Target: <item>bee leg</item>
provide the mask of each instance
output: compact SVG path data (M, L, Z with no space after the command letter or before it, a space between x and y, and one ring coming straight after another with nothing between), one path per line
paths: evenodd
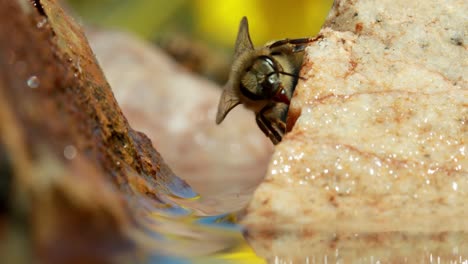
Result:
M312 42L318 39L318 37L314 37L316 38L309 38L289 39L285 39L279 40L269 45L269 48L272 49L283 46L284 45L292 45L295 47L291 50L295 53L296 52L300 52L304 51L307 45Z
M259 112L257 113L256 118L257 124L264 134L269 137L273 144L278 144L281 140L286 130L286 121L288 109L288 105L283 103L276 103L274 104L270 104L265 107Z

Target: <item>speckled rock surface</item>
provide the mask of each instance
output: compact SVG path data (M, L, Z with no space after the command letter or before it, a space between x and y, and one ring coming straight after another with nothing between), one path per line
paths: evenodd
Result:
M423 261L438 257L457 260L468 258L468 154L468 54L467 50L468 18L468 3L464 1L401 1L337 0L317 40L308 47L301 75L306 78L297 85L290 109L288 124L291 130L276 148L266 178L257 190L243 220L248 230L247 237L259 255L272 260L300 260L316 258L321 261L325 255L331 260L365 260L399 262L413 258Z

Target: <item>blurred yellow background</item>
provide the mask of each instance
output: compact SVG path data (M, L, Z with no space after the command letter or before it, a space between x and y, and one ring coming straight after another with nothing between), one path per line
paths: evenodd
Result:
M284 1L259 0L255 1L242 0L240 1L233 0L223 1L199 0L195 2L195 13L199 22L197 29L202 35L225 45L233 45L239 22L242 16L248 16L250 29L254 45L262 45L271 40L286 38L298 38L315 35L319 30L325 19L332 4L332 0L306 0Z
M332 5L333 0L299 0L291 1L269 0L225 0L221 1L207 0L173 0L169 1L163 0L69 0L70 5L86 22L102 26L118 28L133 32L147 39L155 40L167 31L177 31L218 46L233 47L240 19L245 15L249 19L252 38L255 45L262 45L268 41L284 38L295 38L313 36L318 32Z

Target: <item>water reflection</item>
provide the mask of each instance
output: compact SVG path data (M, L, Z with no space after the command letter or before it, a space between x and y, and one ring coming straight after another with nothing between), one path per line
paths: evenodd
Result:
M136 221L139 228L129 231L130 235L148 257L144 263L167 263L171 264L200 263L339 263L468 263L468 233L455 231L451 232L432 231L396 232L346 232L336 223L330 223L330 230L314 229L314 226L287 225L283 227L263 226L251 226L248 231L238 224L237 213L232 213L201 217L192 209L166 201L170 205L165 208L134 192L134 198L138 200L138 204L134 203L137 217Z
M181 195L180 188L170 188L164 189L150 181L142 181L141 185L129 184L125 190L129 207L135 217L135 225L127 231L128 235L147 259L142 263L264 263L264 261L256 256L246 242L242 235L243 230L241 226L236 223L237 213L229 213L202 217L197 208L203 199L193 193L186 192ZM140 191L145 189L160 190L158 194ZM180 190L174 193L173 189Z
M468 263L468 233L464 232L360 232L353 233L340 231L332 232L305 230L299 227L293 230L259 230L248 233L247 239L259 256L264 257L270 263Z
M235 223L235 214L227 214L205 217L199 217L189 210L180 208L179 212L160 210L142 210L139 212L138 225L141 228L132 231L131 235L144 251L149 254L148 263L265 263L262 259L258 258L252 250L246 243L242 235L242 229L239 225ZM181 214L184 210L186 214Z
M448 220L435 216L422 222L410 231L393 231L399 228L381 230L382 223L362 220L352 221L338 218L321 224L310 224L310 219L296 215L296 219L284 220L282 224L274 223L272 216L268 217L270 221L258 223L244 220L245 227L238 224L239 212L211 215L204 215L198 208L202 208L203 198L194 194L182 196L172 192L171 188L161 190L159 186L149 181L145 181L145 188L162 191L156 195L142 192L142 186L137 187L129 185L127 190L129 206L133 212L137 228L128 229L128 235L146 257L144 263L299 263L468 263L468 233L460 226L452 225L450 229L442 228L442 223L450 224ZM394 219L395 226L407 224L412 220Z

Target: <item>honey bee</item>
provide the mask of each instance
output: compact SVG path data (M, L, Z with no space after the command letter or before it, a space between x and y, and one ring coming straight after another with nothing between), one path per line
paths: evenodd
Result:
M228 81L224 87L219 103L216 119L216 123L220 124L226 116L235 106L242 104L255 112L257 125L274 144L278 144L281 140L286 131L286 122L289 104L299 77L299 71L302 64L303 55L306 45L311 42L312 38L286 39L276 41L259 48L254 48L249 33L247 17L243 17L240 24L236 42L234 59Z

